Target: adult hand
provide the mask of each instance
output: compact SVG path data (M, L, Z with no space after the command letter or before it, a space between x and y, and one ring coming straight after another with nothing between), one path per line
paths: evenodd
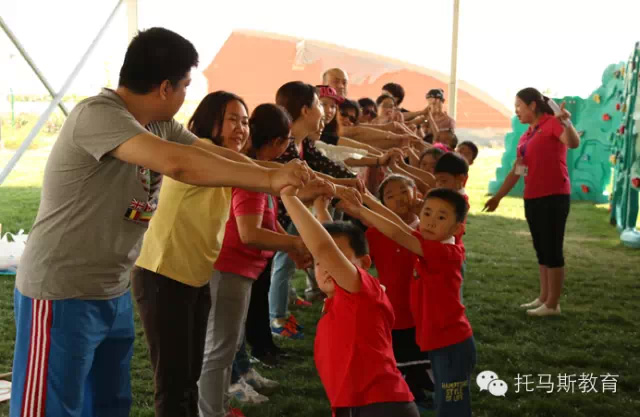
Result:
M359 210L363 207L362 202L356 202L345 199L342 199L336 206L336 208L342 211L350 216L355 218L359 218Z
M565 108L565 102L563 101L560 106L560 112L555 114L555 116L563 125L567 126L571 121L571 113L567 110Z
M497 197L498 196L494 196L486 202L482 211L493 212L496 210L500 202L501 198Z
M292 261L294 261L297 269L305 269L312 266L313 260L311 255L304 243L300 237L296 237L296 239L294 242L294 248L287 252Z
M291 186L298 188L304 186L309 181L315 177L315 175L305 162L298 160L292 160L280 168L276 169L272 169L268 171L270 187L275 194L279 194L284 187Z
M362 196L360 192L354 188L352 188L341 186L336 186L336 197L341 200L345 200L351 204L360 205L362 204Z
M341 179L337 179L332 182L337 186L350 187L352 187L356 189L360 192L364 192L365 188L366 188L363 181L361 179L357 178L345 178Z
M334 184L321 178L317 178L307 183L304 187L299 189L297 195L300 200L306 204L312 202L319 197L325 197L332 198L335 194L336 190Z
M404 154L402 150L398 148L393 148L389 150L380 158L379 159L379 164L383 166L387 165L394 160L396 160L404 158Z

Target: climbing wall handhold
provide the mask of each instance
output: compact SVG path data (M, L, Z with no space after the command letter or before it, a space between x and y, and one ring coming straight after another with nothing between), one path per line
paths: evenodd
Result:
M621 110L621 106L622 107L620 103L617 103L616 106L616 110L619 110L617 111Z
M601 101L600 96L599 94L594 94L593 99L596 103L600 104Z
M611 120L611 116L607 113L603 114L602 118L604 121L608 121Z
M631 182L634 188L640 188L640 178L636 177L632 179Z
M587 193L589 193L590 189L587 185L582 185L581 188L582 192L586 194Z

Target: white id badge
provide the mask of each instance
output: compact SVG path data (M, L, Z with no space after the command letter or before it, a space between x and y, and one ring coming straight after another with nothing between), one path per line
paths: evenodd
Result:
M515 174L519 176L523 176L523 177L527 176L528 172L528 167L525 165L521 164L517 164L515 170Z

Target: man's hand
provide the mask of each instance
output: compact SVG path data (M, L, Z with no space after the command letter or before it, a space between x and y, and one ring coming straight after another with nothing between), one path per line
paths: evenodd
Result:
M307 183L304 187L299 189L297 195L302 202L306 204L311 203L319 197L324 197L331 198L335 196L336 192L336 188L334 184L328 181L318 178L317 178Z
M302 161L298 160L292 160L286 164L281 168L268 170L270 188L275 195L279 194L284 187L291 186L298 188L303 187L306 183L315 177L315 175L311 169Z

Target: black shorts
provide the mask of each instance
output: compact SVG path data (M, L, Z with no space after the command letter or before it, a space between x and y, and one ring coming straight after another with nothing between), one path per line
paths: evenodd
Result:
M570 209L570 195L552 195L544 197L532 199L525 199L525 214L533 240L534 247L536 252L539 264L551 268L564 267L563 245L566 223Z

